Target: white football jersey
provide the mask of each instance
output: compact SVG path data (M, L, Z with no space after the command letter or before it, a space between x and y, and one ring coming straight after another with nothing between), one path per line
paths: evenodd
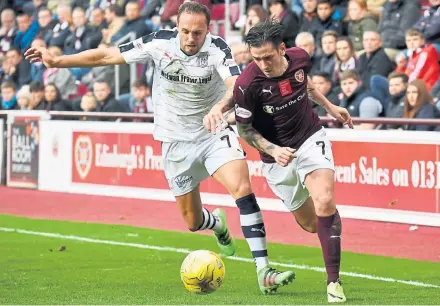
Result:
M119 46L122 56L128 64L144 61L150 59L155 63L152 93L154 108L154 139L165 142L186 141L194 141L208 134L203 125L203 118L210 110L224 95L227 89L224 80L231 76L240 74L239 68L232 57L231 50L224 40L220 37L208 34L200 51L191 57L181 51L178 30L161 30L126 44Z

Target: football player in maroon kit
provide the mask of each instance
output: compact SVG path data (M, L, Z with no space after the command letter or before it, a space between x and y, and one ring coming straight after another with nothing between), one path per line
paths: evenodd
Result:
M346 298L339 277L341 253L341 221L334 199L334 162L330 143L309 100L322 105L330 115L342 123L352 128L352 120L347 110L332 104L316 89L307 74L312 65L309 55L302 49L294 47L288 50L282 40L284 27L274 20L268 20L257 25L251 29L245 39L254 60L241 74L235 84L234 92L236 119L239 134L247 143L259 150L263 164L263 173L272 190L284 203L293 214L299 225L308 232L317 233L320 241L327 273L327 288L328 302L345 302Z

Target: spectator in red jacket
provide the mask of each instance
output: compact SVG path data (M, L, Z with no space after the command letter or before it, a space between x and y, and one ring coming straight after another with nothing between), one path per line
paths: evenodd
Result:
M404 72L408 75L410 82L417 79L423 80L426 84L429 92L438 80L440 68L438 61L438 57L436 49L431 45L426 45L423 33L417 29L409 29L406 33L406 45L410 52L409 58L407 62L405 57L402 53L398 56L397 61L398 66L395 71Z

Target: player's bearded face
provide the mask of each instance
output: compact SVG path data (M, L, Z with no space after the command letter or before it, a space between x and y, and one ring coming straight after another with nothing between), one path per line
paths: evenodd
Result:
M268 77L277 77L283 74L286 68L284 59L285 53L285 46L283 42L278 48L274 47L272 43L267 43L259 47L251 47L250 50L252 56L255 62L262 72Z
M182 13L180 17L178 22L178 26L180 41L180 46L182 51L189 56L194 55L199 52L205 41L206 36L208 32L208 29L206 17L202 14L196 14Z

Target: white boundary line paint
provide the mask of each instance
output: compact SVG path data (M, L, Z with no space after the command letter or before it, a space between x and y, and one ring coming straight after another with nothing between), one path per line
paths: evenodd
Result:
M135 243L120 242L116 241L96 239L71 235L64 235L56 233L41 232L10 228L0 227L0 231L5 232L14 232L16 233L64 239L80 241L92 243L112 245L134 247L134 248L149 249L159 251L168 251L170 252L187 254L191 252L191 250L180 248L157 246ZM400 280L392 278L381 277L377 276L352 272L342 272L339 274L351 277L367 279L393 283L399 283L418 287L435 288L440 288L440 285L429 284L416 281L412 281ZM318 272L325 272L324 268L305 265L300 265L275 262L271 262L272 265L288 268L303 270L308 270ZM232 256L227 258L231 260L252 263L254 263L254 259Z

